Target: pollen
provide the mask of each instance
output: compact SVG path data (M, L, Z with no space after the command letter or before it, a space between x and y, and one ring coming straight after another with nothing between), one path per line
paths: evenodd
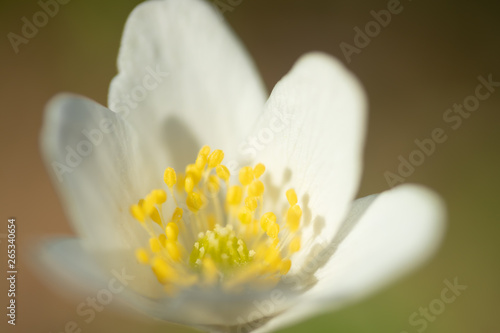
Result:
M141 248L136 250L136 257L139 263L143 264L147 264L149 261L149 256L146 250Z
M293 255L301 250L300 228L302 212L295 189L288 189L282 193L281 205L276 204L276 200L267 198L265 177L266 167L261 163L251 166L244 166L234 173L223 164L224 152L218 149L211 151L210 146L203 146L194 158L194 162L186 166L183 172L176 172L171 166L165 169L163 179L167 190L158 187L130 206L130 214L144 229L146 243L135 250L135 257L138 263L150 267L152 274L168 295L197 284L201 289L219 285L228 290L241 290L242 286L260 288L274 285L293 268ZM236 175L236 180L232 179L231 173Z
M242 199L243 191L241 187L236 185L229 188L226 199L228 205L232 205L234 206L239 205Z
M154 196L155 196L156 202L158 204L163 204L167 199L167 195L165 191L161 189L160 189L152 191Z
M249 185L252 182L254 178L254 173L252 167L247 166L240 169L239 175L239 179L242 185L245 186Z
M258 205L258 201L256 197L250 196L248 196L245 200L245 207L249 209L249 210L253 212L257 209Z
M160 252L161 248L161 245L159 239L158 239L154 237L150 238L150 246L151 250L153 253L157 253Z
M294 189L289 189L288 191L287 189L286 196L288 201L291 206L294 206L298 201L297 196Z
M216 173L218 177L227 182L229 180L230 174L230 173L227 167L223 165L218 165L216 168Z
M166 227L165 232L166 236L168 240L176 241L179 233L179 229L177 225L173 222L169 222Z
M214 168L219 165L222 161L224 157L224 154L222 150L214 150L210 155L208 158L208 167L210 168Z
M270 225L273 225L276 221L276 217L274 213L270 212L268 212L263 215L260 220L260 224L263 231L267 232L268 229Z
M216 193L218 192L220 188L219 179L218 177L214 175L210 175L208 178L207 184L207 188L210 193Z
M289 245L289 249L290 253L294 253L299 251L301 247L301 241L300 236L296 236L290 243Z
M292 231L296 231L299 227L300 220L302 215L302 211L300 207L301 206L295 205L288 209L286 217L286 221L288 226Z
M172 219L171 217L172 222L178 222L183 216L183 210L182 208L176 207L172 215Z
M140 222L144 222L145 218L145 214L141 206L137 204L131 206L130 211L133 217Z
M189 176L188 175L185 179L185 186L184 184L185 190L188 194L189 193L193 191L195 185L193 177Z
M196 192L191 192L190 194L189 192L187 199L186 198L186 203L188 207L191 211L196 213L197 212L200 210L203 204L203 202L202 198L200 194Z
M254 175L256 179L260 178L260 177L265 171L265 167L261 162L254 167Z
M167 167L164 173L164 181L169 188L172 189L175 184L176 184L177 180L176 174L174 169L169 167L168 169Z
M259 180L256 180L252 182L248 190L250 195L257 197L261 196L262 195L264 191L264 187L263 183Z
M156 223L161 226L161 217L158 210L155 208L154 207L150 215L151 219Z

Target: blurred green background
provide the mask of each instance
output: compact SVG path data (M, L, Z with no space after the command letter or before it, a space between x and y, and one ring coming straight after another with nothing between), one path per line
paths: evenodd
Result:
M435 127L445 128L448 138L407 180L432 187L445 198L449 209L449 222L446 238L438 254L422 268L366 300L333 313L325 314L288 329L287 332L418 332L408 323L408 316L441 295L443 280L456 278L469 288L426 328L426 332L485 333L500 332L499 198L500 88L454 131L442 119L445 110L474 92L478 76L491 74L500 82L500 7L497 1L436 1L426 0L402 1L403 11L393 17L390 24L347 64L339 46L341 42L353 43L354 26L362 27L372 19L369 11L387 8L387 1L346 0L338 1L317 0L285 1L244 0L234 10L223 14L253 56L269 89L285 74L300 55L310 50L321 50L341 58L363 83L370 100L370 118L366 149L364 174L359 197L388 189L384 175L386 171L396 172L399 154L407 157L416 147L413 140L427 138ZM124 23L131 10L142 1L134 0L107 1L89 0L73 0L62 6L58 14L15 54L7 38L9 32L20 33L22 16L30 17L40 9L36 0L1 1L0 28L2 35L0 61L0 101L1 189L0 198L3 220L15 215L18 222L18 243L21 252L18 281L18 315L16 327L7 326L4 313L0 326L8 332L63 332L66 321L78 319L74 308L79 302L66 300L45 287L29 269L22 255L28 255L24 249L41 236L72 233L40 158L38 139L44 105L51 96L62 91L75 92L105 104L109 82L116 72L115 62ZM84 332L189 332L189 329L125 316L105 309L91 324L82 326ZM2 309L6 304L6 285L3 278L0 287L0 302ZM5 253L6 243L2 240L0 253Z

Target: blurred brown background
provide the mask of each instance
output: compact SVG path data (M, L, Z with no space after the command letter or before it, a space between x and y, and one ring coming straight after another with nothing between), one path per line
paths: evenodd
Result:
M448 138L406 181L424 184L438 191L446 199L449 209L449 224L446 239L438 255L418 271L360 303L310 320L287 330L293 332L312 330L319 332L417 332L409 325L408 316L441 295L444 279L457 278L469 288L427 327L426 332L485 333L500 332L499 206L498 199L500 160L499 153L500 88L454 131L442 119L445 110L474 92L478 76L492 74L494 80L500 81L500 5L491 1L458 1L402 0L403 10L358 54L354 54L348 66L364 84L370 100L370 118L365 167L360 196L382 191L388 188L384 175L386 171L396 172L399 154L407 157L416 147L413 140L427 138L436 126L445 129ZM43 236L72 233L40 158L38 139L44 105L51 96L62 91L76 92L105 104L109 82L116 72L115 62L123 26L128 15L139 0L104 1L92 0L73 0L61 7L59 13L15 54L7 38L9 32L20 33L23 16L30 17L40 9L36 0L1 1L0 30L2 35L0 61L1 141L1 213L0 234L6 233L7 217L17 217L18 255L18 314L16 327L6 325L5 311L7 286L3 277L0 284L1 332L63 332L66 321L78 319L74 309L80 301L68 301L45 287L28 267L26 245ZM301 54L311 50L322 50L345 60L339 46L342 41L353 45L354 26L362 27L373 19L369 11L385 9L388 1L346 0L272 1L244 0L231 12L226 12L225 17L252 53L269 89L286 73ZM183 328L131 319L106 309L89 325L82 324L83 332L140 332L191 331ZM3 273L6 269L6 241L0 237L0 266Z

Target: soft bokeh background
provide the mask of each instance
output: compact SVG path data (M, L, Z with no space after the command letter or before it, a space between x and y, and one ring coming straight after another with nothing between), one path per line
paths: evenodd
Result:
M413 140L427 138L435 127L445 128L448 138L407 180L432 187L445 198L449 208L449 227L443 246L437 255L422 268L366 300L337 312L323 315L286 330L290 332L417 332L408 322L409 315L439 296L445 279L457 278L469 288L427 327L427 332L500 332L499 206L498 199L500 160L499 153L500 88L454 131L442 121L445 110L474 92L479 75L493 74L493 78L500 81L500 27L498 2L489 1L458 1L403 0L403 13L393 17L391 22L348 66L363 82L370 100L370 118L365 169L360 196L388 189L383 172L397 170L399 155L406 156L416 148ZM30 17L40 9L35 0L0 1L1 52L0 56L1 150L0 233L5 233L7 217L17 217L18 255L18 314L16 327L7 327L5 313L7 286L2 277L0 285L1 332L63 332L66 321L77 320L84 332L190 332L184 328L148 322L115 313L107 308L89 325L81 322L75 311L76 305L83 300L69 301L45 287L28 267L27 246L42 236L72 233L40 158L38 139L44 105L49 98L60 91L76 92L105 104L109 82L116 72L115 61L123 26L128 14L139 0L74 0L61 7L59 13L26 45L21 45L19 54L14 53L6 37L8 32L20 33L22 16ZM286 73L301 54L311 50L322 50L344 59L338 44L344 41L352 44L355 26L363 27L371 19L370 11L387 8L387 1L347 0L268 1L262 0L245 0L225 16L252 53L269 89ZM0 238L0 271L6 271L6 242Z

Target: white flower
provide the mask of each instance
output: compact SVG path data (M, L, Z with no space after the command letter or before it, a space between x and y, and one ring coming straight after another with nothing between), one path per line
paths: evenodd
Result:
M365 96L357 80L336 60L324 54L313 53L303 56L276 86L266 103L266 92L246 52L214 10L204 2L195 0L148 1L135 9L127 22L118 61L119 73L110 85L109 110L87 99L71 95L56 96L48 105L42 135L42 150L69 217L81 238L57 240L44 245L41 257L46 268L54 270L73 286L105 287L112 269L128 273L127 288L115 296L153 317L211 331L271 331L362 298L420 264L436 249L443 231L444 211L441 200L429 190L413 185L403 185L384 193L354 200L360 178L365 127Z

